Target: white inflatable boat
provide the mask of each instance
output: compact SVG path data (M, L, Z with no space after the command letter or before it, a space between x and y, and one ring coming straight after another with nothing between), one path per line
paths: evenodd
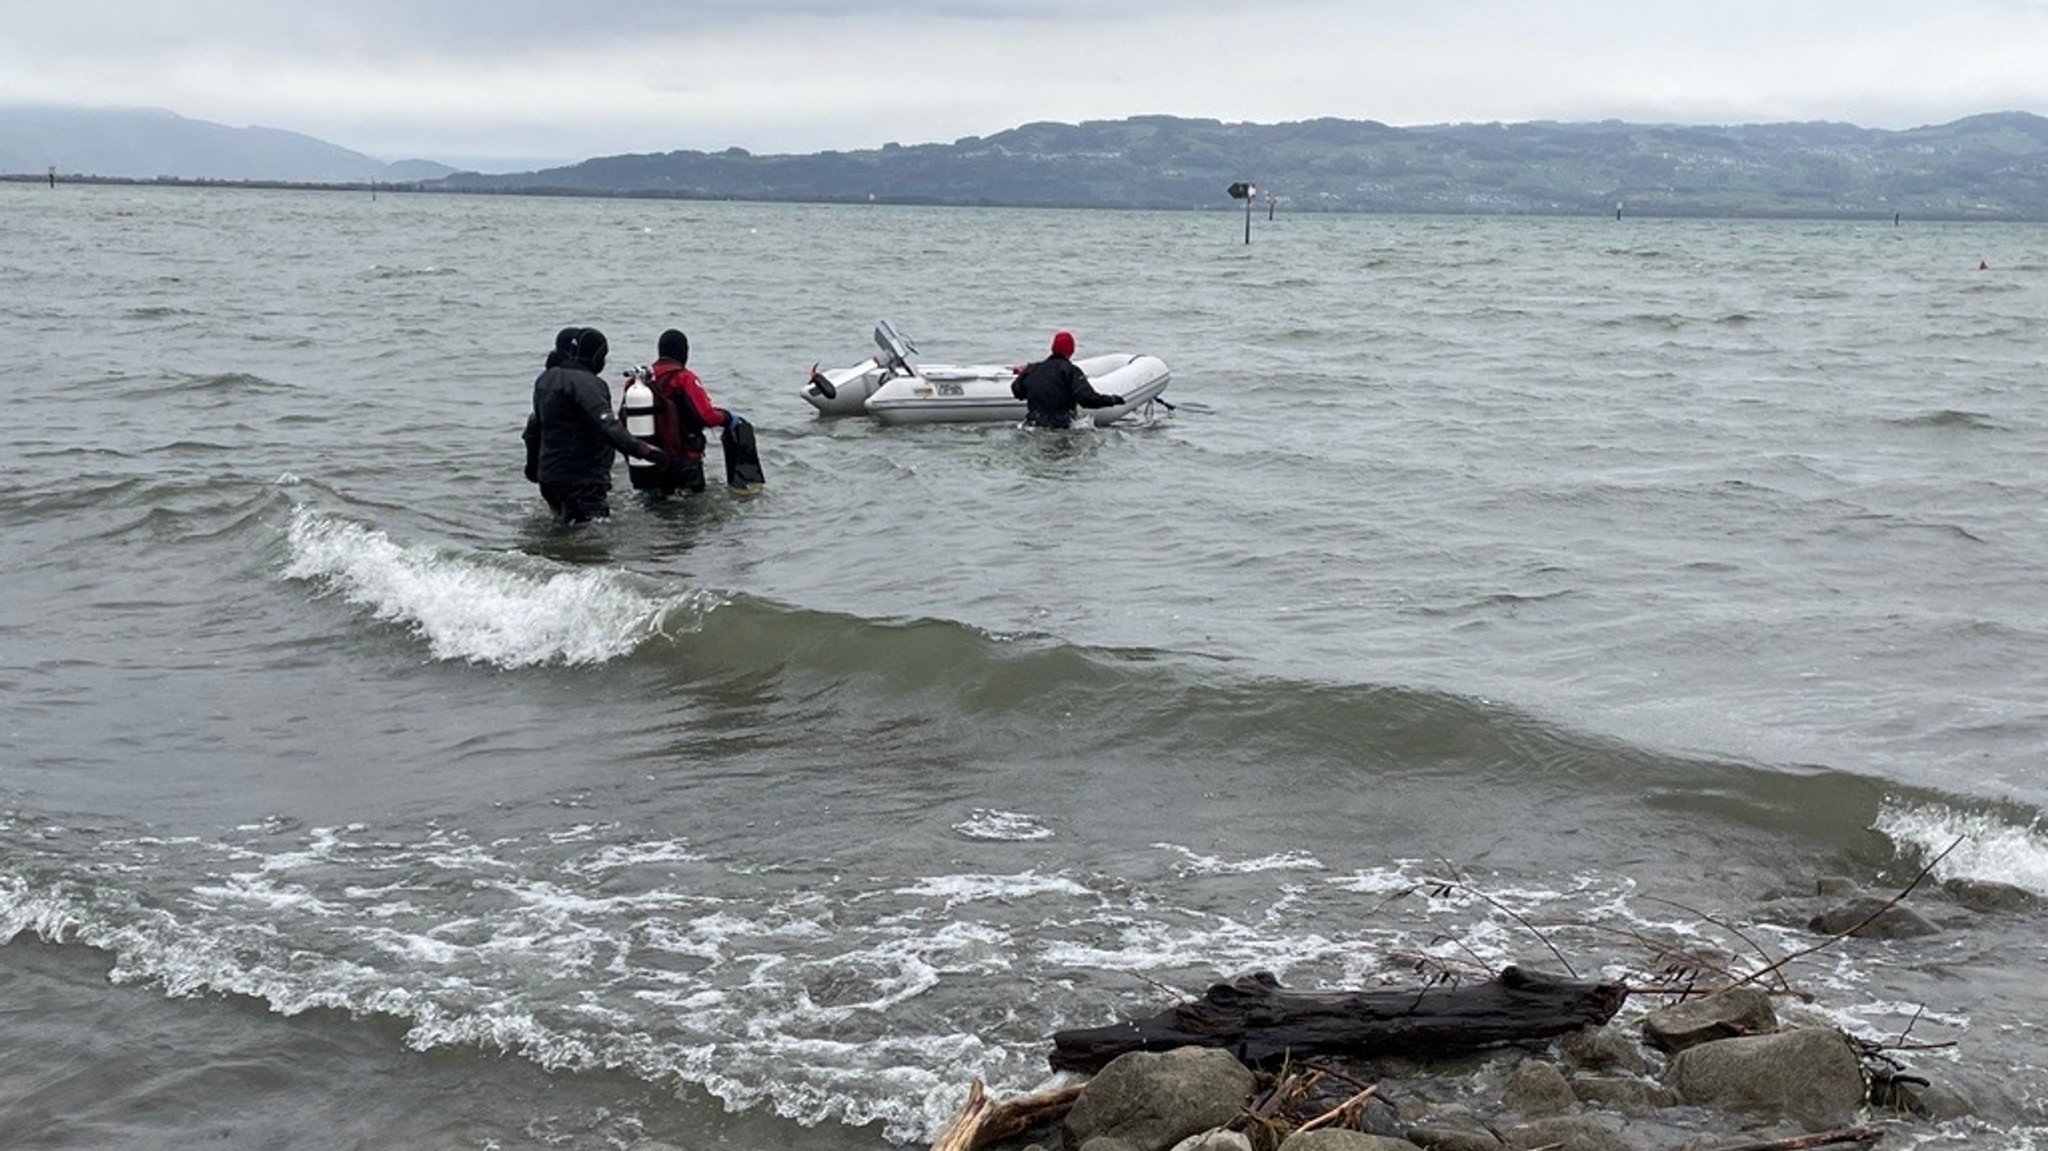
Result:
M874 330L880 354L851 367L815 373L801 393L822 415L870 415L884 424L1023 421L1026 405L1009 390L1016 373L1010 365L951 366L915 363L916 348L884 320ZM1170 372L1158 357L1114 352L1075 360L1098 393L1123 396L1125 403L1112 407L1082 410L1078 415L1104 426L1154 401L1170 382Z

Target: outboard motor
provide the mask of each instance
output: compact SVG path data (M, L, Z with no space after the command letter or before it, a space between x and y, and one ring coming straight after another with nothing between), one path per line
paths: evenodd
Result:
M881 366L896 374L913 375L917 372L912 358L918 351L913 343L899 334L887 320L879 320L876 325L874 339L883 354L877 359Z
M656 397L651 385L651 370L645 366L640 366L627 373L622 395L620 414L622 423L628 432L644 443L661 449L656 427ZM635 489L651 486L656 482L658 467L656 462L636 457L629 457L629 477Z

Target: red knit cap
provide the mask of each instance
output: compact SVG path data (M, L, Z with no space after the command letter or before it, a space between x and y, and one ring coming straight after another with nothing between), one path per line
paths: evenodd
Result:
M1062 330L1056 333L1052 339L1051 350L1054 355L1071 357L1076 347L1075 339L1071 332Z

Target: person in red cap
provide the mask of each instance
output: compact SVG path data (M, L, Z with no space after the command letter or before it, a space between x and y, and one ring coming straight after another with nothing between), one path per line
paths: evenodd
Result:
M1120 406L1126 402L1122 395L1098 395L1082 370L1071 360L1076 346L1074 336L1066 330L1053 335L1049 358L1019 368L1011 389L1014 397L1027 401L1026 425L1062 429L1071 427L1077 408L1095 409Z

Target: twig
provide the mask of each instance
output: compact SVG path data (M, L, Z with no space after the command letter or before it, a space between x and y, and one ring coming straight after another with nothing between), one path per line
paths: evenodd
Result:
M1769 952L1756 941L1738 927L1728 922L1677 901L1655 896L1645 896L1647 901L1663 904L1691 914L1730 933L1754 950L1765 965L1773 963ZM1783 990L1789 992L1790 987L1781 970L1778 974L1777 984Z
M1950 845L1923 866L1906 887L1857 923L1811 946L1791 953L1771 965L1740 980L1729 988L1739 987L1762 978L1765 974L1776 974L1792 962L1830 947L1876 920L1896 906L1925 880L1932 870L1963 842L1966 837L1958 836Z
M1731 981L1737 978L1734 971L1707 961L1704 957L1687 951L1681 947L1654 939L1637 930L1596 923L1584 923L1577 926L1594 931L1601 931L1627 938L1644 947L1660 958L1682 960L1691 966ZM1689 983L1685 988L1673 991L1670 987L1641 989L1647 994L1678 995L1691 995L1695 993ZM1796 990L1788 994L1801 995Z
M1572 979L1579 979L1578 974L1573 966L1550 940L1547 935L1521 914L1467 881L1457 879L1446 881L1426 881L1421 886L1433 886L1442 890L1462 890L1480 899L1496 910L1512 919L1540 941L1560 963Z
M1141 972L1133 971L1125 971L1123 973L1174 997L1182 1004L1193 1002L1196 997L1191 996L1177 988L1168 985Z
M1377 1094L1378 1084L1370 1086L1348 1098L1337 1106L1304 1123L1295 1130L1297 1135L1339 1122L1355 1107L1365 1104Z
M1804 1151L1808 1149L1849 1143L1866 1144L1874 1143L1883 1137L1884 1132L1880 1128L1867 1126L1842 1129L1776 1140L1748 1143L1713 1149L1713 1151Z

